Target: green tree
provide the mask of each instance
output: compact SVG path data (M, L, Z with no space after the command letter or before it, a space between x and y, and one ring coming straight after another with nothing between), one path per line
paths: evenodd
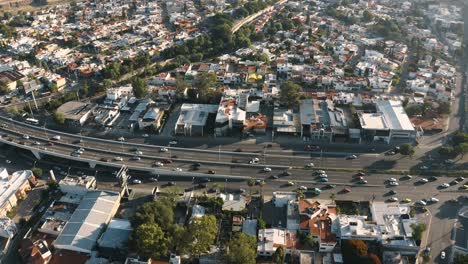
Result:
M103 81L103 85L107 90L107 88L111 88L112 86L112 81L109 79L104 79Z
M468 255L466 254L456 254L453 261L454 264L468 264Z
M87 82L85 81L83 85L80 90L80 94L83 96L87 96L89 92L89 86Z
M184 93L188 87L188 83L182 78L177 76L175 84L176 88L176 94L179 96L183 96L184 94Z
M402 144L400 147L400 154L406 156L412 157L414 155L415 151L413 147L409 144Z
M161 257L167 255L168 249L169 240L165 235L162 229L155 223L146 223L137 227L134 232L132 236L132 242L135 243L135 246L139 254L156 259Z
M9 93L9 89L8 85L6 81L0 80L0 95L4 95Z
M277 264L283 264L285 260L285 255L286 257L285 251L283 247L278 247L273 256L273 261Z
M134 95L138 98L144 98L148 93L148 86L146 80L138 77L137 77L133 79L132 83L133 91Z
M451 113L450 103L446 102L443 102L439 104L438 110L439 114L442 114L447 115Z
M228 251L226 256L231 264L256 264L256 248L257 244L256 241L256 237L243 233L237 233L234 238L229 241L228 246Z
M459 131L453 136L452 140L453 144L457 145L461 143L465 143L468 142L468 133L463 132Z
M55 93L58 92L58 87L56 83L51 83L49 87L49 89L51 93Z
M468 153L468 143L462 143L458 145L454 147L454 149L457 154L461 155L462 159L464 158L464 155Z
M208 251L215 241L216 236L218 231L216 218L212 215L205 215L201 217L194 219L190 224L188 229L191 243L190 250L191 254L195 256L199 256L203 253Z
M249 179L248 179L247 184L249 187L249 191L251 197L252 195L252 187L255 185L256 181L255 179L251 178Z
M299 102L300 96L299 92L301 91L301 86L290 81L286 81L281 85L279 94L280 98L280 101L285 105L289 107L296 106Z
M172 225L174 221L174 203L168 199L160 199L153 202L149 202L142 205L137 208L136 212L132 218L132 222L134 226L138 226L145 223L155 223L159 226L165 231L169 230Z
M363 13L362 21L363 20L365 22L369 22L373 20L373 15L367 10L366 9Z
M205 101L211 96L213 92L212 88L216 86L217 79L216 75L213 73L204 73L198 78L196 86L199 98L203 101Z
M416 241L420 241L422 239L422 235L425 230L427 229L427 225L424 223L419 223L417 224L412 224L411 227L413 230L413 234L412 232L413 237Z
M258 217L258 221L257 223L258 229L264 229L266 228L266 224L264 220L262 215L260 213L259 219Z
M37 168L32 168L31 170L34 176L39 178L42 177L43 173L42 169L40 168L39 168L35 167Z
M62 125L65 123L65 118L63 114L63 113L58 112L54 112L54 121L59 124Z
M452 158L456 156L456 152L453 147L449 146L447 147L441 147L438 151L439 155L445 158Z

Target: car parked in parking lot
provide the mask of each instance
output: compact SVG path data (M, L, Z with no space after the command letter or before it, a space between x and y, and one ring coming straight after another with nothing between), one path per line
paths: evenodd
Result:
M448 188L450 185L447 183L443 183L438 187L443 188Z

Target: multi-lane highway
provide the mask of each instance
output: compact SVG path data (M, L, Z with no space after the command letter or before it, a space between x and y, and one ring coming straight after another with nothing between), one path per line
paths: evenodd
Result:
M79 148L83 148L85 152L78 158L116 166L125 164L131 167L151 168L155 161L173 161L158 169L171 169L180 168L185 171L195 162L207 165L207 170L200 172L216 171L215 175L222 174L255 177L260 169L266 166L283 170L289 167L297 168L299 173L307 173L300 169L311 162L317 167L340 169L357 170L365 169L377 171L392 170L405 170L416 167L420 161L415 159L403 158L399 155L387 156L381 153L360 154L357 159L346 159L345 155L338 153L294 151L285 151L281 149L265 145L256 147L258 151L251 151L255 148L236 152L236 149L223 147L223 150L188 148L183 148L142 144L86 137L49 130L41 127L25 124L4 118L0 123L5 125L0 126L1 140L5 143L51 155L58 154L67 156L71 159L78 160L77 156L72 158L71 153ZM252 158L259 158L258 164L248 164ZM50 140L54 135L60 135L60 140ZM136 161L131 159L138 155L142 160ZM28 135L29 139L22 138L23 135ZM123 161L115 160L119 156Z

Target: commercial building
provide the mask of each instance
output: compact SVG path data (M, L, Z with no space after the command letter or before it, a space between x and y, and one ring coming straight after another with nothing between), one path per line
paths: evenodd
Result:
M164 111L159 108L151 107L153 108L148 109L147 111L142 118L139 118L138 121L139 129L143 129L147 128L152 127L156 129L159 129L161 125L161 121L162 121L164 115Z
M54 243L55 248L90 254L95 247L98 240L104 230L105 226L109 223L111 219L115 214L120 204L120 194L118 193L106 191L88 191L85 195L58 237L57 238Z
M74 194L82 196L84 196L88 191L96 188L96 181L95 177L91 176L84 176L80 177L76 176L66 176L65 178L59 181L59 187L62 192L68 194Z
M80 101L71 101L65 103L58 108L57 113L63 114L65 121L66 126L76 127L83 126L88 119L92 114L93 110L96 108L96 104L79 102Z
M11 176L5 168L0 168L0 217L6 217L7 213L14 207L16 206L19 199L23 199L27 196L27 192L31 190L31 186L29 182L30 178L32 180L35 178L30 170L16 171Z
M282 109L275 109L274 111L273 120L273 124L274 130L276 133L285 134L295 134L301 131L301 128L300 119L298 115L293 113L293 111L289 109L290 110Z
M179 135L192 136L197 136L195 135L203 136L205 132L205 128L208 118L210 114L215 114L217 109L217 105L203 104L183 104L181 107L180 114L175 126L175 133Z
M380 100L376 102L377 113L359 113L359 119L362 131L363 138L372 141L381 141L386 143L390 143L394 140L413 141L416 139L417 134L416 130L412 124L403 107L401 101L393 100Z
M133 229L129 220L119 219L112 219L107 227L106 231L102 235L99 239L98 242L99 251L101 255L114 258L118 256L125 257L128 251L128 241L131 233Z
M17 71L9 70L5 71L0 72L0 82L2 82L6 83L7 87L8 87L9 91L13 91L17 89L17 82L19 81L23 81L27 78L24 75Z

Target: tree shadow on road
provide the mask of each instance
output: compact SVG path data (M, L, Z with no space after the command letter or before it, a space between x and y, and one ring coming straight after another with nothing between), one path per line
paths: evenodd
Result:
M440 219L455 219L457 216L458 210L460 207L460 203L458 202L451 201L447 201L443 203L442 203L440 207L438 208L437 209L437 213L434 214L434 216Z
M365 167L366 170L390 170L394 168L396 166L397 162L396 160L379 160Z

